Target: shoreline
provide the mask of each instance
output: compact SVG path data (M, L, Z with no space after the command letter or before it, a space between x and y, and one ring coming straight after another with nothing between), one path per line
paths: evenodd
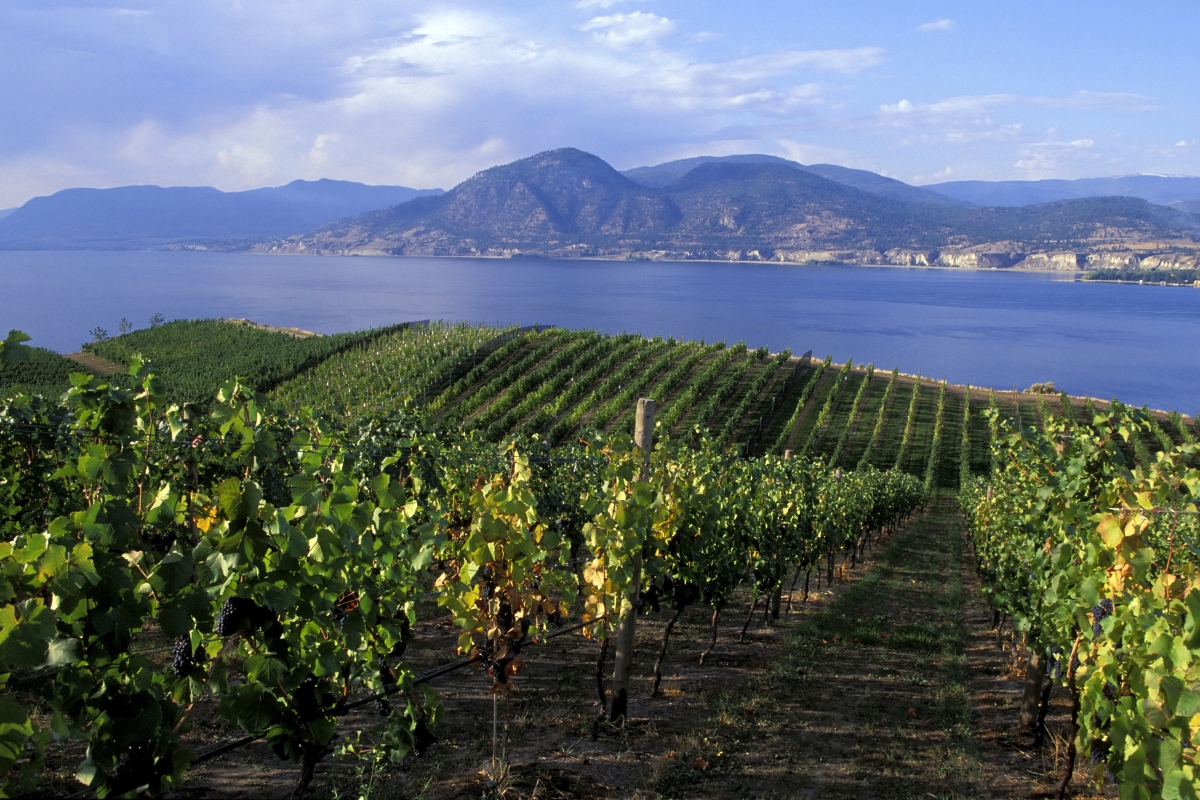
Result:
M849 262L796 262L755 259L701 259L639 258L596 256L548 256L534 255L524 256L472 255L400 255L384 253L332 253L306 252L300 253L188 248L169 249L22 249L0 250L0 254L7 253L165 253L266 256L291 256L343 258L478 260L482 261L638 263L691 264L720 264L727 265L750 264L802 267L845 267L871 269L928 270L967 273L1008 273L1062 276L1064 282L1145 285L1192 288L1194 284L1165 283L1154 280L1082 280L1083 276L1095 271L1084 269L1040 269L1016 267L960 267L935 264L861 264Z
M792 262L757 259L687 259L607 257L603 256L530 256L455 255L400 255L380 253L298 253L204 250L132 250L128 251L103 251L108 252L193 252L238 254L262 256L293 256L316 257L471 260L506 262L576 262L628 263L705 264L737 265L742 264L771 265L795 267L828 267L875 268L909 270L931 270L955 272L1016 273L1071 276L1072 280L1084 274L1089 270L1047 270L1013 267L957 267L941 265L875 264L859 264L847 262ZM77 251L39 251L44 252L81 252ZM36 251L9 251L14 252L40 252Z

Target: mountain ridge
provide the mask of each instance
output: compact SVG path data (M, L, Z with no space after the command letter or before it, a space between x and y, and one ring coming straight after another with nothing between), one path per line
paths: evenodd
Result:
M924 185L920 188L978 205L1003 206L1017 206L1071 199L1104 196L1127 196L1138 197L1158 205L1171 205L1175 203L1200 202L1200 177L1145 174L1135 174L1102 178L1064 179L1050 179L1034 181L955 181Z
M664 188L690 170L705 163L764 163L784 165L803 171L815 174L832 181L868 192L893 199L940 204L965 204L965 202L939 193L925 190L872 172L828 164L806 165L776 156L761 154L746 154L726 156L701 156L667 162L651 166L639 167L622 171L623 175L649 188Z
M383 255L528 255L630 258L731 259L918 264L942 263L951 266L1010 266L1028 261L1030 256L1076 252L1046 261L1047 268L1080 268L1088 256L1122 246L1169 240L1191 253L1200 224L1200 217L1128 197L1087 198L1012 209L898 200L829 179L780 159L704 159L658 189L638 183L597 157L573 148L560 148L482 171L444 193L334 223L305 235L259 244L257 252Z
M0 249L140 249L182 246L238 247L267 237L299 234L341 218L401 203L438 190L420 190L396 186L372 186L353 182L322 179L238 192L223 192L212 187L166 187L139 185L101 189L79 188L63 190L47 196L38 197L0 217Z

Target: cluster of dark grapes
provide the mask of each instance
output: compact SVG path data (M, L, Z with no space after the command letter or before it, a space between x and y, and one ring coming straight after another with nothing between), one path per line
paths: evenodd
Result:
M216 628L218 636L227 637L246 632L251 632L269 626L278 620L272 611L257 604L254 600L235 596L227 599L219 611L216 622Z
M657 614L660 610L660 603L664 587L661 588L658 581L651 581L640 593L637 603L637 610L642 613L647 613L651 610ZM670 581L669 577L664 580Z
M1111 742L1107 739L1096 739L1092 741L1090 751L1090 759L1093 764L1098 764L1102 762L1107 762L1111 749Z
M661 610L661 603L668 598L675 609L692 605L700 599L700 590L695 584L685 581L676 581L670 574L656 579L649 583L639 597L638 608L640 612L645 613L652 611L656 613Z
M381 683L383 684L385 691L396 685L397 679L395 674L385 657L381 656L377 658L376 665L379 672ZM381 717L388 717L391 711L389 702L383 697L377 697L374 702L376 710Z
M176 677L186 677L206 660L207 655L201 647L193 650L189 637L180 637L175 640L173 651L172 668Z
M429 748L433 744L437 741L437 737L431 732L427 724L425 715L422 713L418 719L413 735L414 739L414 746L413 751L418 757L422 757Z
M696 584L689 581L683 581L675 582L668 577L671 589L673 606L677 609L683 608L696 603L700 598L700 592L699 588Z
M108 795L120 795L133 791L142 786L149 785L152 794L158 795L160 777L155 768L154 757L149 745L145 743L137 743L128 747L119 758L115 771L108 784Z
M358 594L351 590L346 590L339 598L335 605L334 611L331 617L340 631L343 627L349 613L359 608Z
M165 553L169 552L177 537L176 533L172 530L168 530L162 532L144 533L142 538L146 548L157 553Z
M310 673L302 682L293 694L293 702L302 722L307 722L323 715L318 690L319 685L317 677Z
M1053 663L1054 680L1059 681L1062 679L1063 666L1062 661L1062 649L1054 645L1051 649L1050 657Z
M497 625L502 632L506 633L513 627L515 620L515 616L510 603L501 603L496 620Z
M400 623L401 631L401 638L393 647L389 655L392 658L398 658L402 657L406 650L408 642L411 637L411 627L407 616L402 610L396 613Z
M219 636L226 637L262 630L264 639L270 651L278 658L286 662L288 657L288 646L284 638L284 629L276 614L269 609L259 605L251 599L234 596L226 600L218 613L216 623L216 631Z
M1099 637L1102 633L1102 628L1101 624L1103 620L1112 615L1114 609L1112 599L1106 598L1101 600L1100 604L1092 607L1093 627L1094 637Z
M502 602L495 622L503 634L497 641L487 641L480 649L479 653L487 674L493 679L493 688L508 684L507 668L520 654L522 645L532 624L528 616L521 619L518 632L512 631L516 623L515 616L510 604ZM503 655L499 655L501 641L505 645Z

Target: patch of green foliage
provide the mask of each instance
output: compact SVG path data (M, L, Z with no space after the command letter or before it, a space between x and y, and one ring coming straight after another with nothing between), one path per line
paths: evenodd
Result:
M1084 275L1083 280L1090 281L1106 281L1143 282L1155 284L1165 283L1169 285L1194 285L1200 278L1200 270L1190 269L1164 270L1154 270L1132 269L1128 270L1114 269L1102 269L1089 272Z
M404 325L358 332L302 338L289 334L209 319L179 320L86 345L83 349L126 366L137 354L149 363L165 385L167 397L172 402L208 405L220 384L237 377L256 390L265 391L340 352L385 334L400 330Z
M51 397L58 397L70 388L70 373L75 372L87 372L80 365L52 351L41 348L26 348L28 357L9 365L0 365L0 394L6 394L12 389L19 386L31 393Z

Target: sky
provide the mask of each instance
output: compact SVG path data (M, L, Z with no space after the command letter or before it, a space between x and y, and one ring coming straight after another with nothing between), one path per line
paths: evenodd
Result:
M1160 0L1150 3L1011 0L1005 3L879 1L550 0L437 2L390 0L91 1L3 0L0 14L0 209L74 186L213 185L228 192L321 177L445 189L488 167L556 147L573 146L596 154L620 169L702 154L767 153L802 161L868 169L908 182L1096 177L1137 173L1200 175L1200 47L1200 2Z

